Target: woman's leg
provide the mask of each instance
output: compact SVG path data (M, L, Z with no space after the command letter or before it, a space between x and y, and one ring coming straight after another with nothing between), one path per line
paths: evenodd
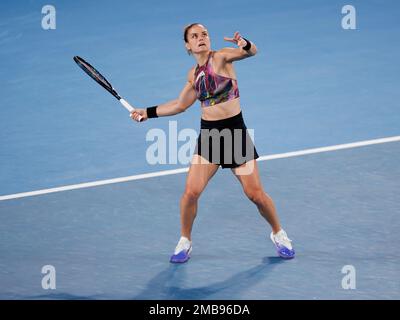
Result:
M181 236L185 237L191 240L191 233L193 224L197 211L197 205L200 195L206 186L208 182L216 172L219 166L209 162L195 153L187 177L184 194L182 196L180 204L181 222Z
M281 228L273 201L269 195L264 192L260 178L257 163L254 159L248 162L237 168L231 169L240 182L246 195L257 207L260 213L267 221L271 226L274 234L278 232Z

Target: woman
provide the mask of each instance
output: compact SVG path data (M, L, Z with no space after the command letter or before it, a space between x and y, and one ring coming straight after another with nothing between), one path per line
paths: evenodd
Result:
M216 51L212 51L208 31L202 24L194 23L184 28L184 38L186 50L197 60L197 66L191 68L187 75L187 81L178 98L166 103L144 109L137 109L131 114L131 118L137 121L152 118L174 115L183 112L199 98L202 107L201 130L188 174L185 189L180 203L181 223L181 237L170 260L174 263L183 263L189 259L192 249L191 233L194 220L196 216L198 200L202 192L219 167L230 168L241 184L246 195L257 207L262 216L266 219L272 229L270 236L280 257L288 259L293 258L295 254L290 240L280 225L272 199L264 191L261 183L256 160L258 155L246 129L241 113L239 93L233 62L253 56L258 52L256 46L236 32L232 38L223 39L236 44L239 48L226 48ZM243 148L247 152L243 158ZM229 135L233 141L228 142Z

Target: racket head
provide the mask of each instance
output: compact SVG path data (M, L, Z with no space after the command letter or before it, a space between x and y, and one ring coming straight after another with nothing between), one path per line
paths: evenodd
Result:
M80 68L105 89L109 92L120 101L121 98L112 86L110 82L95 68L89 63L82 58L76 55L73 59L77 64Z

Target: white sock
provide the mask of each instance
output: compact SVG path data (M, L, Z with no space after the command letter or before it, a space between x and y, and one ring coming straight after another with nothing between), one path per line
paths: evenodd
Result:
M184 250L188 250L191 246L192 242L187 238L182 236L181 237L175 249L175 250L174 254L178 254L180 252Z

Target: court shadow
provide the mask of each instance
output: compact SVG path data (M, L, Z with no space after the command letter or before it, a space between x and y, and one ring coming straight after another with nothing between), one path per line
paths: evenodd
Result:
M95 295L85 296L75 295L67 293L48 293L50 294L32 295L25 295L27 296L21 295L9 295L7 299L12 300L94 300L102 298L100 297L102 296Z
M189 266L188 264L180 265L171 265L167 268L158 274L148 282L145 289L133 298L141 300L152 299L160 299L164 300L171 299L177 300L192 299L196 300L205 299L214 294L219 293L227 299L234 299L239 296L242 291L249 288L265 278L275 265L285 262L280 257L264 257L261 263L247 270L242 271L233 275L227 279L222 281L213 283L207 286L192 288L184 288L179 284L183 284L186 277L186 271Z

